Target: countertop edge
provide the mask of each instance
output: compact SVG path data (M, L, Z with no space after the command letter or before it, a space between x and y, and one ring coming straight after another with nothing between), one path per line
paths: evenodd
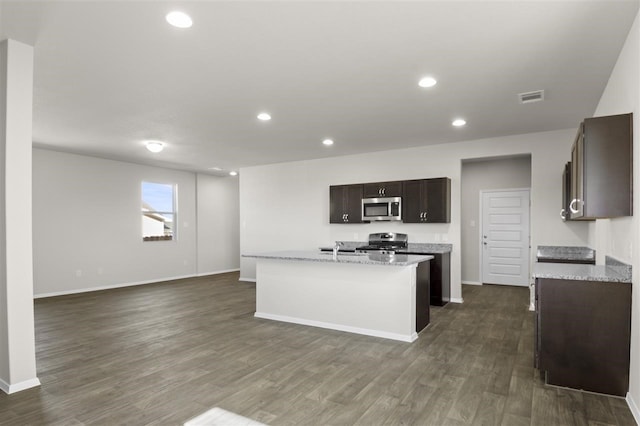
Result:
M552 279L576 281L593 281L632 284L631 277L625 274L617 267L598 265L574 264L563 264L539 263L534 266L533 279Z
M393 266L410 266L434 259L434 256L428 255L406 255L389 256L382 256L374 254L370 255L363 254L358 256L346 255L338 255L337 259L333 258L332 254L322 254L318 252L307 251L286 251L284 252L263 253L249 254L242 254L241 257L261 259L279 260L304 261L322 263L338 263L360 265ZM380 260L376 260L376 256L380 256Z

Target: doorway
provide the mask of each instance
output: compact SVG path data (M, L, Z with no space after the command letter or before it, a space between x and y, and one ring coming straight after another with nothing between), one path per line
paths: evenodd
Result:
M515 188L531 188L531 156L527 154L516 155L465 159L461 162L461 247L462 284L473 285L482 285L482 231L481 191L494 190L509 190Z
M489 190L481 191L481 228L482 283L490 284L529 286L530 240L530 189L513 189L511 190Z

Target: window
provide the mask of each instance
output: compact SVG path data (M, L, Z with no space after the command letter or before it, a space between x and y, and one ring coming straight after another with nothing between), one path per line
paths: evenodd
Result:
M171 184L163 184L147 182L142 182L142 225L143 241L152 241L173 240L175 237L175 229L176 217L175 200L176 186Z

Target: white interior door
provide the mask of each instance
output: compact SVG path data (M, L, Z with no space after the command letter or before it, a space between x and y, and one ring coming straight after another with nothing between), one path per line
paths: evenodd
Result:
M529 249L530 233L529 229L530 203L530 192L528 188L523 190L482 191L482 232L481 236L482 270L482 283L525 286L529 286Z

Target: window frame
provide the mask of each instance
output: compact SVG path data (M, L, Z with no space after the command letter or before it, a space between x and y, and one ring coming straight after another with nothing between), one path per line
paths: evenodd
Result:
M173 183L161 182L149 180L142 180L140 184L140 212L142 221L141 224L141 234L143 242L162 241L177 241L178 234L177 230L178 204L178 183ZM151 209L153 206L145 202L144 198L145 194L144 188L145 184L157 185L170 187L171 189L172 202L171 203L172 211L156 210ZM172 218L171 234L167 235L145 236L144 221L145 216L149 217L151 215L157 215L163 217L169 214ZM145 205L150 208L145 211Z

